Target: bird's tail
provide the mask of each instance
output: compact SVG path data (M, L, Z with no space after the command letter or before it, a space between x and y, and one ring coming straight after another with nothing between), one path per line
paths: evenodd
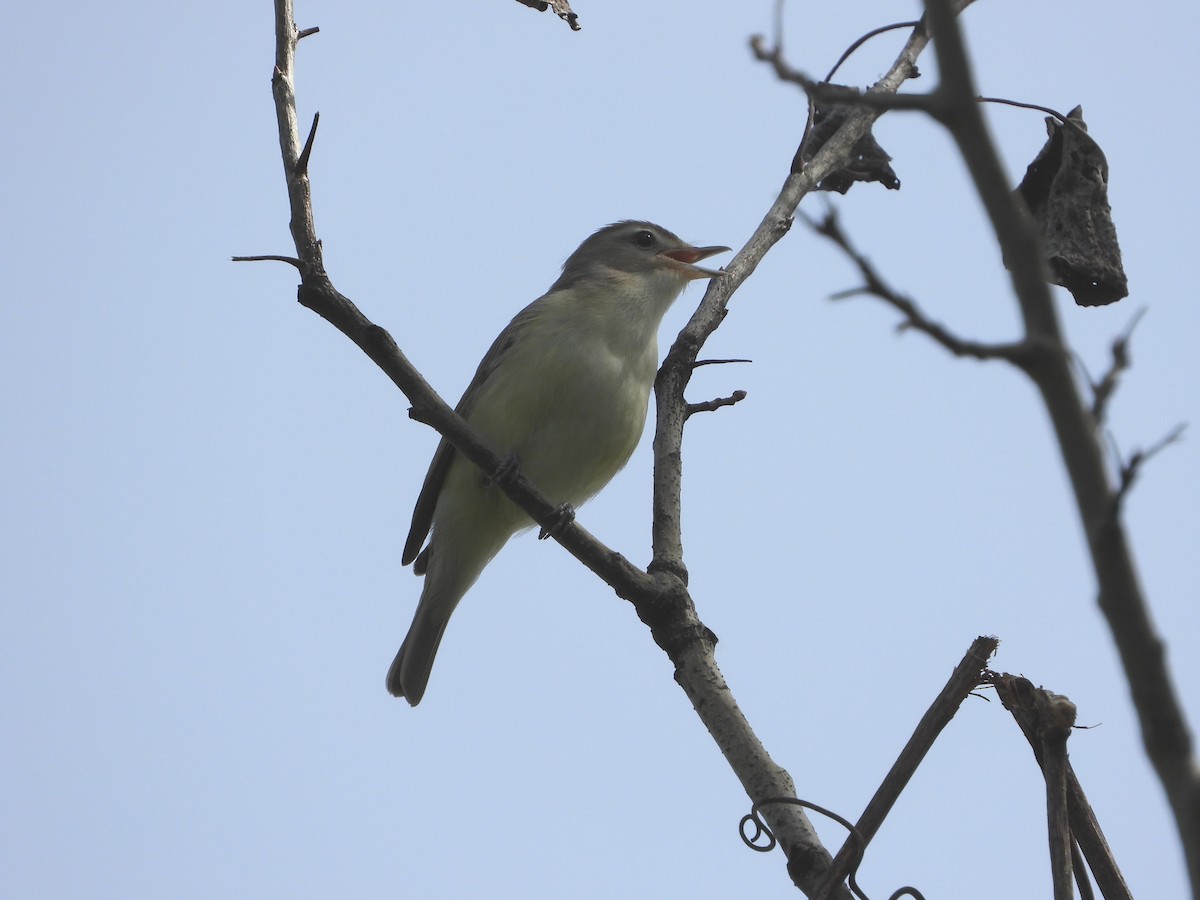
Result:
M472 469L464 475L452 468L447 476L448 484L438 502L430 545L427 550L423 590L409 631L388 672L386 683L390 693L416 706L424 695L435 656L452 613L486 566L515 532L532 523L524 513L495 488L482 493L469 479L481 477Z
M448 622L459 602L475 582L487 564L507 541L512 529L503 530L493 527L468 535L456 531L454 541L433 541L421 596L409 631L388 672L386 683L391 695L404 698L415 707L424 695L433 663Z
M392 663L387 675L387 689L393 696L405 698L412 706L416 706L421 700L426 689L432 666L443 635L458 598L451 603L427 603L426 591L423 595L407 635Z

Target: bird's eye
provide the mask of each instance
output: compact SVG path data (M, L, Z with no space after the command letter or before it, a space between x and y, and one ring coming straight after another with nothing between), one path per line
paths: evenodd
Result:
M655 246L657 242L655 237L651 231L642 229L636 232L632 238L634 244L638 247L644 249L649 249Z

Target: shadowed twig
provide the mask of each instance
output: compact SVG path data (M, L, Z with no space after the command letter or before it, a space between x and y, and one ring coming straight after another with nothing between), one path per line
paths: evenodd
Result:
M1000 343L984 343L961 338L939 323L929 318L914 301L891 288L867 259L855 249L842 228L835 212L831 208L821 220L815 221L802 217L813 230L835 243L857 267L863 279L864 285L835 293L831 298L836 300L865 295L876 297L897 310L905 317L897 330L914 330L925 334L954 355L982 360L1001 359L1020 367L1025 365L1030 355L1029 346L1024 342Z

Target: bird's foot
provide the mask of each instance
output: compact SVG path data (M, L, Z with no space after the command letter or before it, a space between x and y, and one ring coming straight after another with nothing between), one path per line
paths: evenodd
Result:
M519 472L520 461L516 453L509 453L503 459L495 471L484 479L485 486L489 487L503 485L509 483Z
M563 503L552 515L552 520L549 525L540 527L538 540L543 540L556 535L566 526L575 520L575 512L571 504Z

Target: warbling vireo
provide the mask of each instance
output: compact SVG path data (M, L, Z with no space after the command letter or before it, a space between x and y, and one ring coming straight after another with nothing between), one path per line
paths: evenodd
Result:
M625 221L604 227L586 239L564 264L562 274L548 292L521 311L495 340L455 409L502 453L514 455L522 472L555 503L577 506L598 492L627 463L643 431L658 360L657 330L666 311L690 281L721 274L694 264L729 247L694 247L657 225L641 221ZM426 579L410 630L387 675L387 690L415 706L424 695L434 658L452 612L482 571L512 535L534 524L487 476L443 439L436 450L417 501L402 560Z

